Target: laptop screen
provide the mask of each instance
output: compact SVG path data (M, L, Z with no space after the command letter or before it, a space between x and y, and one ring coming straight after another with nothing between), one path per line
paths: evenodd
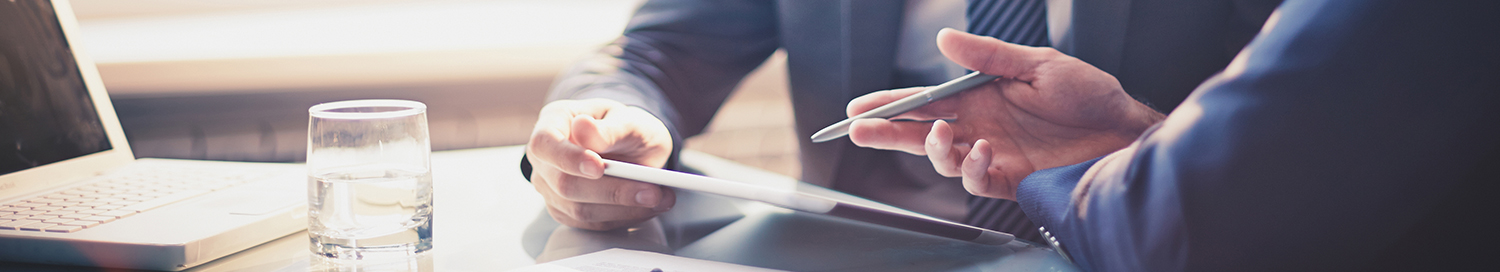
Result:
M111 145L67 41L51 4L46 1L0 1L0 46L0 175L3 175L111 149Z

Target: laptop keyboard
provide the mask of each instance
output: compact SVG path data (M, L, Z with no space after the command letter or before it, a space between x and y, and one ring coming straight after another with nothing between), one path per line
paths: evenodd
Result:
M179 165L168 168L151 168L113 175L67 189L31 198L0 205L0 229L10 230L69 233L101 225L145 211L218 190L268 177L276 172L237 169L209 168L189 168Z

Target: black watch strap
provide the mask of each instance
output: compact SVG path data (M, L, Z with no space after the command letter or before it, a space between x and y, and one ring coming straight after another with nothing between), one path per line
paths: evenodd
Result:
M527 158L526 154L523 153L523 157L521 158L519 166L524 179L531 183L530 177L533 169Z

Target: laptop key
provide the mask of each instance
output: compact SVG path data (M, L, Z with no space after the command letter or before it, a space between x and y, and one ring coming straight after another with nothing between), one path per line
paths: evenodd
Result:
M98 216L109 216L118 218L122 218L127 217L133 215L137 213L136 211L126 210L114 210L98 214Z
M26 202L22 203L18 203L10 205L14 207L26 207L31 208L44 206L48 206L48 203Z
M164 196L157 198L148 200L138 203L129 205L122 208L119 210L144 211L169 204L206 193L211 192L207 190L186 190L181 192Z
M90 216L92 217L88 217L80 219L81 220L94 221L102 223L106 223L111 222L117 219L116 217L110 216Z
M42 231L49 227L57 226L59 224L43 223L34 223L32 224L28 224L20 227L19 229L25 231Z
M43 229L47 232L59 232L66 233L75 232L81 230L85 228L85 226L69 225L59 225L50 227Z
M75 213L77 213L73 211L61 210L55 210L53 211L48 211L42 214L44 215L59 216L71 214Z
M91 227L96 226L103 223L99 221L81 220L77 220L59 224L62 225L70 225L84 227Z
M109 210L97 209L91 209L89 210L85 210L79 211L76 213L96 215L103 213L108 211Z
M42 221L30 220L16 220L18 221L13 221L5 223L0 223L0 229L10 229L15 230L19 229L24 226L32 224L40 223Z

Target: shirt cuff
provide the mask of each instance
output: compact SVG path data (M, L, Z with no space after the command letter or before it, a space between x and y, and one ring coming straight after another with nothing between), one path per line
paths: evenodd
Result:
M1079 256L1074 253L1077 249L1077 236L1071 235L1063 225L1064 221L1073 207L1072 200L1072 193L1084 174L1103 157L1102 156L1077 164L1047 169L1034 172L1025 178L1017 188L1017 200L1026 216L1042 228L1046 235L1049 243L1057 241L1053 246L1066 256ZM1081 266L1085 264L1077 262L1083 260L1070 260Z

